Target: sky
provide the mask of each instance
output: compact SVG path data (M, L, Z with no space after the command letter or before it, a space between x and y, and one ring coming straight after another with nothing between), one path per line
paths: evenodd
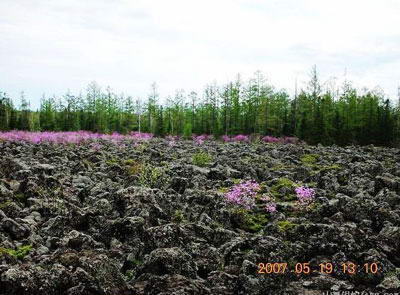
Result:
M21 90L36 108L44 92L48 96L65 94L69 90L74 94L84 91L91 81L95 81L103 87L109 86L117 93L146 98L150 91L150 85L156 81L161 98L175 94L176 90L183 89L188 93L193 90L200 93L206 84L214 82L221 84L231 81L240 73L243 80L250 78L257 70L261 71L270 83L279 89L283 88L293 95L296 78L300 89L306 85L312 65L316 65L322 82L335 80L338 85L345 79L353 81L354 86L373 88L379 85L392 100L397 102L397 89L400 83L400 0L238 0L130 0L0 0L0 91L4 91L18 101Z

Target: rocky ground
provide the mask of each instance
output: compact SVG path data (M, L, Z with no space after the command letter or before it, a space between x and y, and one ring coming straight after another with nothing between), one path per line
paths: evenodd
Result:
M105 141L99 144L64 145L0 142L0 294L276 294L299 294L307 290L316 290L307 294L321 294L317 290L368 290L395 291L400 289L400 150L370 146L345 148L299 145L224 143L210 141L198 146L191 141L180 141L173 144L159 138L136 145L116 145ZM277 201L277 213L267 213L262 207L248 212L226 203L224 195L234 184L251 178L262 185L263 192L272 196ZM293 189L298 185L306 185L315 189L317 199L305 209L297 205ZM331 262L335 269L329 275L318 271L307 274L293 273L296 263L308 263L313 270L319 270L319 263ZM282 274L259 274L259 263L287 263L289 271ZM343 273L341 264L352 262L361 265L354 274ZM363 263L377 263L379 268L376 274L363 270Z

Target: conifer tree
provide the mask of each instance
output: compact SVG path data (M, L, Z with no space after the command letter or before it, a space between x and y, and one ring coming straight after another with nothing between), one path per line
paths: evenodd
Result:
M26 99L24 93L25 92L21 92L21 97L20 114L18 122L18 129L23 130L28 130L28 131L32 130L32 121L30 108L29 103Z
M0 92L0 130L8 130L9 128L9 108L10 108L8 100L6 94Z

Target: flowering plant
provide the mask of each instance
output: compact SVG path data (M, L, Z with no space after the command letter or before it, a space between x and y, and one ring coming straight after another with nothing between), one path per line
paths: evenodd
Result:
M225 194L225 198L227 202L235 204L243 207L249 210L256 206L256 197L258 193L261 189L260 185L256 182L252 180L248 180L250 181L245 181L235 185L233 187L230 191ZM267 195L262 195L260 199L265 202L265 210L270 213L273 213L277 211L276 207L276 203Z
M101 145L98 143L93 143L92 142L91 147L94 151L97 151L101 149Z
M193 133L192 138L196 143L196 144L200 145L204 143L205 140L208 140L212 138L212 136L210 135L204 134L200 135L196 135L194 134Z
M268 203L265 208L269 213L273 213L277 211L276 207L276 203L271 203L273 202L269 203Z
M127 139L136 140L148 140L152 138L154 134L148 133L132 132L128 135L124 135L114 132L111 134L103 134L86 131L51 132L47 131L41 132L35 132L23 131L11 130L13 131L0 132L0 139L9 141L28 142L32 143L37 144L45 142L59 144L80 144L89 141L105 140L115 144L118 144Z
M228 202L242 206L246 208L247 209L252 209L255 205L255 197L260 189L260 187L258 183L254 181L250 180L235 185L229 192L225 194L225 197Z
M315 193L314 189L305 187L303 186L299 186L301 187L297 187L295 190L299 203L303 205L307 205L313 202L315 197Z
M249 142L250 140L249 136L247 135L240 134L232 137L231 137L227 135L223 135L222 138L223 141L226 142Z
M181 138L178 136L168 135L166 136L165 137L166 141L167 139L168 146L173 147L176 145L176 141L177 141Z
M223 141L226 142L230 142L231 140L230 136L226 135L223 135L222 138Z
M262 142L263 141L267 143L275 143L280 141L280 139L276 137L272 136L266 136L262 138Z
M266 143L274 143L291 144L297 144L300 142L298 138L296 137L282 137L280 138L272 136L265 136L260 139Z
M265 210L270 213L273 213L277 211L276 207L276 203L272 201L270 197L267 195L262 195L264 196L260 199L266 202L265 206Z
M247 142L249 141L249 137L248 135L238 134L240 135L236 135L235 138L234 136L232 140L238 142Z

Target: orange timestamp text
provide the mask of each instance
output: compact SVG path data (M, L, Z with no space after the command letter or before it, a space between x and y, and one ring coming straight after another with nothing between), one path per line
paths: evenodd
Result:
M352 262L347 262L341 263L335 267L333 263L329 262L324 262L314 266L310 266L309 262L292 264L289 267L288 263L266 262L268 263L258 263L258 274L282 274L286 273L305 274L319 273L330 274L334 272L340 272L351 275L361 272L367 273L374 274L378 273L379 269L379 265L375 262L371 263L365 263L360 265Z

